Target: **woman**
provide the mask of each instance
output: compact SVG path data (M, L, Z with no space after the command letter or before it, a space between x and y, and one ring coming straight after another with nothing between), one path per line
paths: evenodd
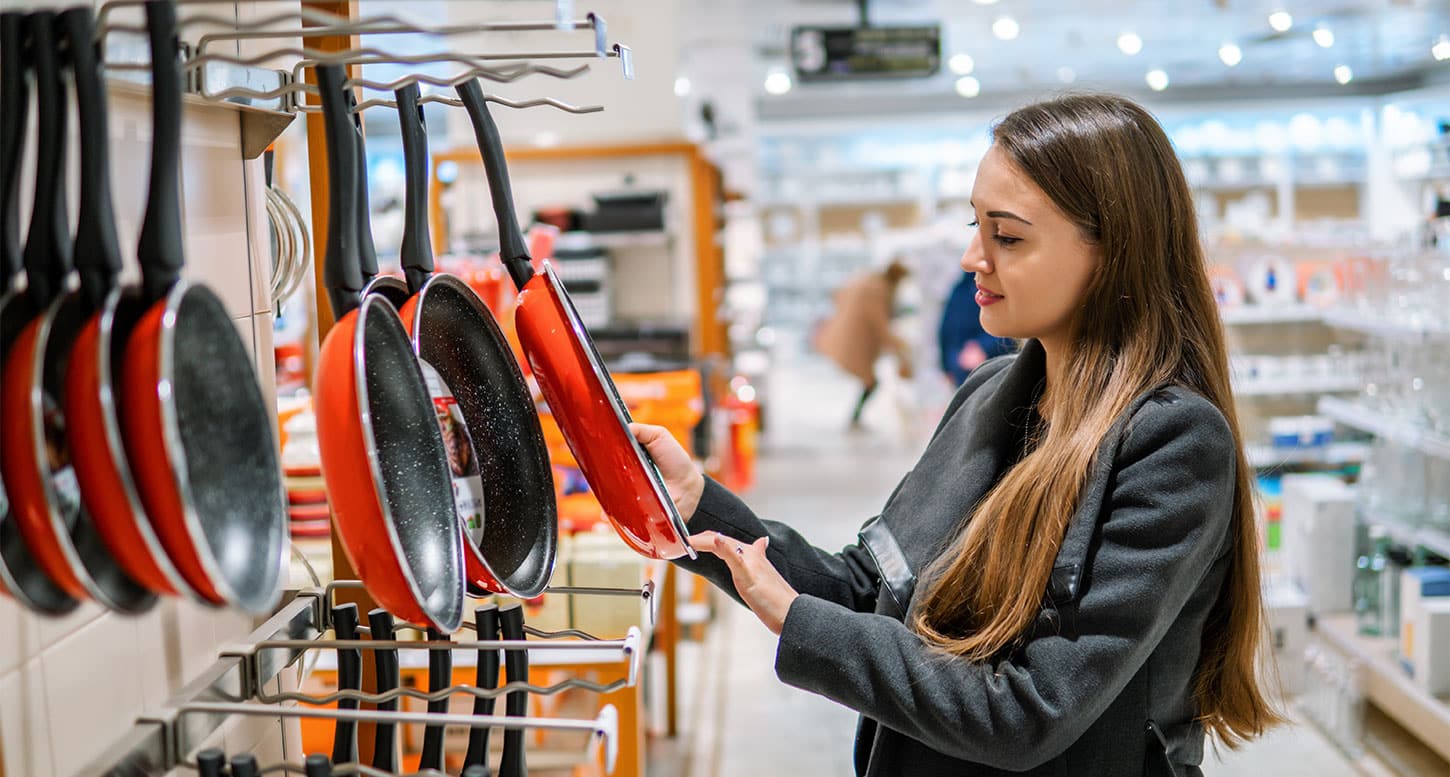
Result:
M851 428L859 428L864 406L876 389L875 363L888 348L898 361L898 373L905 379L911 376L911 353L907 343L891 331L891 319L895 296L900 283L910 271L899 259L893 259L884 269L861 274L839 289L835 295L836 313L819 328L814 347L862 382L862 391L854 407L849 424Z
M1109 96L1072 96L1024 107L1001 121L978 171L972 202L980 224L961 263L976 274L984 328L996 336L1027 339L1022 352L981 366L958 392L925 452L854 545L835 555L813 548L788 527L756 518L734 495L700 477L668 434L652 427L637 428L704 554L684 566L707 577L749 607L780 639L774 666L784 682L825 696L861 712L854 765L862 775L1199 775L1206 732L1232 748L1280 721L1255 680L1255 659L1264 628L1250 482L1230 392L1224 340L1208 284L1190 193L1170 143L1152 116L1131 101Z

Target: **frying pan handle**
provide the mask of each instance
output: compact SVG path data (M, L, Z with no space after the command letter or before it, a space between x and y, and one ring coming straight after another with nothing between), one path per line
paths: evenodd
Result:
M106 91L95 48L93 12L90 7L77 7L62 12L60 18L69 38L78 110L81 173L79 219L75 243L75 262L86 297L93 305L100 307L122 267L110 191Z
M325 247L324 278L334 318L340 318L358 306L360 293L364 285L358 252L357 206L357 178L356 131L351 112L353 98L351 90L344 87L346 75L343 65L318 65L315 70L322 108L329 174L327 242Z
M0 12L0 114L5 120L0 122L0 293L10 288L22 265L19 217L18 187L21 170L29 104L29 90L26 75L29 65L25 44L25 14L18 11Z
M374 729L374 741L372 767L385 772L393 772L398 770L394 726L390 723L376 723ZM373 650L378 688L379 693L395 690L400 684L400 674L398 650ZM394 617L381 607L370 611L368 617L372 640L389 640L393 638ZM378 703L377 708L384 711L395 711L398 707L397 699Z
M430 725L425 727L424 743L419 765L419 770L432 768L441 771L445 770L444 755L444 738L445 730L443 726ZM452 684L452 651L438 650L429 650L429 693L445 690ZM449 700L445 698L437 701L429 701L428 706L429 713L444 714L448 712ZM448 635L430 627L427 631L429 641L449 641Z
M435 268L429 236L427 194L429 157L428 153L426 121L422 107L418 102L421 89L414 83L394 91L398 109L404 160L405 182L405 213L400 255L410 291L416 293Z
M34 199L29 230L23 255L32 299L41 307L61 291L63 281L70 270L70 244L66 210L65 183L66 121L66 89L59 62L58 45L62 36L53 11L37 11L30 15L31 54L36 76L38 131Z
M361 657L359 649L337 649L339 690L358 690L361 686ZM339 720L336 724L332 759L337 763L355 762L357 755L356 722ZM338 640L357 640L359 633L358 606L354 603L348 603L331 608L334 628ZM338 709L358 709L360 703L355 699L340 699L338 703Z
M365 284L378 275L379 269L376 249L371 228L366 145L360 114L351 114L354 137L354 145L357 158L357 181L356 194L358 202L355 227L357 231L358 243L363 279ZM352 88L345 88L349 96L353 95Z
M230 763L231 773L230 777L260 777L260 768L256 756L250 753L240 753L232 757Z
M470 729L466 753L464 758L465 774L472 765L483 765L482 777L488 777L487 761L489 730L486 726ZM477 658L477 668L476 687L492 690L498 687L500 658L498 650L479 650ZM492 641L498 639L499 629L498 607L495 603L477 607L474 614L478 641ZM475 698L473 712L474 716L487 716L494 714L495 698Z
M504 733L504 743L499 772L499 777L527 777L524 748L524 731L520 729L506 729ZM498 610L502 639L521 641L525 639L522 605L516 603ZM504 650L505 678L507 682L528 682L528 652L521 650ZM505 714L514 717L527 716L528 696L526 691L517 691L506 694Z
M151 54L153 127L148 200L138 243L138 253L143 273L142 288L147 299L153 301L163 298L179 277L183 262L183 236L181 220L179 183L182 109L182 91L179 65L175 10L171 0L148 0L145 7Z
M473 126L477 144L484 163L493 206L499 229L501 246L501 258L517 287L521 289L534 274L526 243L517 222L505 156L498 128L487 108L486 100L477 79L470 79L458 85L456 89Z

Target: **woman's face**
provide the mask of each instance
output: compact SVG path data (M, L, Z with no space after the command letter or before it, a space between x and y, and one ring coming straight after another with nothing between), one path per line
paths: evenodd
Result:
M1066 339L1072 317L1079 306L1098 261L1096 247L1084 239L1078 227L1056 208L1047 195L1013 164L1007 154L994 144L982 159L975 180L972 201L978 227L961 262L963 269L975 274L982 327L993 336L1015 338L1038 338L1050 349Z

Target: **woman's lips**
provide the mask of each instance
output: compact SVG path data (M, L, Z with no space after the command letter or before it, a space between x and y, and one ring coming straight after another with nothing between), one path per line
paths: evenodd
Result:
M975 297L975 299L978 305L984 307L994 304L1005 298L1004 295L1000 295L987 290L979 285Z

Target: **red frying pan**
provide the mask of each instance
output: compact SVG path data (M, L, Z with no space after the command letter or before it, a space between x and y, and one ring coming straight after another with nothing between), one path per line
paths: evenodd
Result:
M93 310L88 298L69 283L67 251L52 251L52 277L36 285L59 293L23 333L6 361L6 380L0 399L7 421L3 438L7 478L26 540L49 573L72 596L94 598L113 611L134 613L149 609L157 598L123 571L102 541L96 522L83 503L66 435L68 422L62 410L62 390L73 343ZM81 142L81 207L74 251L77 262L92 271L99 265L119 266L109 194L104 84L94 56L92 10L85 7L70 9L54 17L55 42L66 43L75 77ZM43 34L34 26L33 39L39 42ZM42 116L50 99L41 95ZM64 207L57 207L60 221L64 223ZM66 134L61 126L55 136L63 140ZM65 95L58 83L56 99Z
M145 5L152 55L153 139L148 201L138 246L145 311L127 340L122 371L122 438L144 508L168 557L188 584L207 602L262 613L269 612L279 598L288 530L274 421L255 376L253 363L225 306L209 288L178 279L184 260L179 190L182 101L173 3L153 0Z
M29 101L28 91L27 16L19 12L0 12L0 150L0 234L0 364L7 357L21 332L34 317L36 309L29 295L13 288L21 266L20 233L17 194ZM26 546L4 490L0 487L0 592L10 595L31 611L51 615L61 615L74 610L79 603L58 586L44 571Z
M536 275L515 215L506 162L498 130L487 109L482 89L475 79L456 87L470 118L485 165L502 244L501 258L519 290L516 319L519 338L544 396L578 464L605 513L627 545L645 556L669 559L696 555L685 539L688 533L655 467L628 429L629 415L561 282L547 260L541 273Z
M322 346L315 378L318 432L323 472L335 525L345 552L374 600L401 618L451 632L461 626L464 606L464 563L445 449L424 379L396 310L379 295L362 296L363 280L359 262L356 130L352 92L344 87L345 72L341 66L325 65L315 68L322 103L330 182L328 228L324 275L336 321Z
M546 445L533 400L510 347L492 314L466 283L451 274L435 274L427 216L428 149L427 133L416 83L396 91L405 166L405 215L401 254L409 284L416 292L400 311L428 380L448 449L459 518L463 524L466 573L469 585L479 593L508 593L525 599L540 595L549 582L555 565L558 524L554 486Z

